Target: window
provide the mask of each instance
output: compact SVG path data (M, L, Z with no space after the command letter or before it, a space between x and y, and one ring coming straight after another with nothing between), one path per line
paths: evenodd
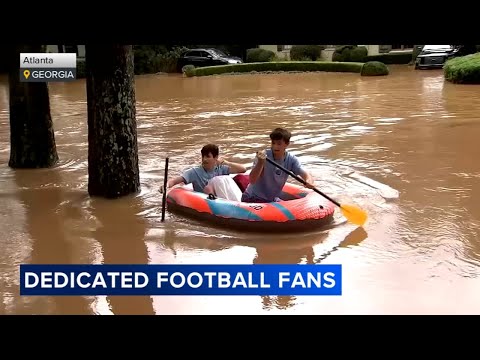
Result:
M400 50L413 49L414 45L391 45L391 49L394 50Z
M76 45L64 45L65 52L68 53L76 53L78 57L78 46Z
M190 51L185 54L186 57L201 57L201 53L198 51Z
M210 52L212 52L217 55L220 56L227 57L227 54L226 54L222 51L218 49L211 49Z
M277 51L279 52L289 50L291 49L292 45L277 45Z

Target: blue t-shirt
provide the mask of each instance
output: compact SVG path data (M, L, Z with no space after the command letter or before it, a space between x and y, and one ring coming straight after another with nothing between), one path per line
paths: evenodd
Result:
M226 165L220 165L222 166L217 166L211 171L207 172L203 166L198 166L191 168L187 170L182 174L185 184L192 183L194 191L203 192L204 187L207 185L209 180L216 176L225 175L230 175L230 167Z
M286 182L289 175L269 162L265 162L263 173L254 184L250 183L245 191L246 195L258 198L266 202L272 202L277 197L279 197ZM300 177L303 173L303 169L300 162L296 156L286 152L285 156L283 160L275 160L271 149L267 149L266 152L268 158L274 161L283 167L291 171ZM256 157L252 165L255 166L259 160Z

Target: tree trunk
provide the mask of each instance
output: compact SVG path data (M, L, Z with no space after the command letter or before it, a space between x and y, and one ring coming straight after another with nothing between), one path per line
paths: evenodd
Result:
M24 83L19 80L19 61L21 52L44 52L44 47L39 45L22 46L9 48L9 96L10 118L10 155L9 166L13 168L46 168L55 165L58 160L52 119L50 109L48 83Z
M86 50L86 71L88 119L88 191L91 196L98 196L108 198L116 198L139 191L140 186L138 156L134 72L134 61L132 45L87 45Z
M424 45L413 45L412 59L409 64L410 65L416 64L415 63L416 59L420 53L423 46Z

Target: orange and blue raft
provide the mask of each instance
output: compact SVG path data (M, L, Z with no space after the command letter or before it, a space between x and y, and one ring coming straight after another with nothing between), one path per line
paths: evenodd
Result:
M196 192L186 186L180 186L172 188L167 195L167 206L170 207L188 209L198 213L208 214L214 217L226 219L244 220L250 222L273 222L280 223L292 221L313 220L319 220L328 218L333 216L335 209L334 205L330 202L311 190L291 183L286 183L282 191L281 199L287 199L278 202L262 203L253 203L233 201L219 198L214 199L210 199L207 194Z

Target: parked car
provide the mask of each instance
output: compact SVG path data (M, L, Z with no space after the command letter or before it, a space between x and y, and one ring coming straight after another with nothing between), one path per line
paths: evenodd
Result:
M242 63L242 59L235 57L229 56L223 52L217 49L207 49L202 48L198 49L190 49L184 52L179 58L177 62L177 70L180 72L185 65L192 65L196 67L214 66L218 65L237 64Z
M415 61L415 69L436 68L442 68L446 61L451 58L455 56L459 50L459 48L452 45L424 45L421 51L417 57Z

